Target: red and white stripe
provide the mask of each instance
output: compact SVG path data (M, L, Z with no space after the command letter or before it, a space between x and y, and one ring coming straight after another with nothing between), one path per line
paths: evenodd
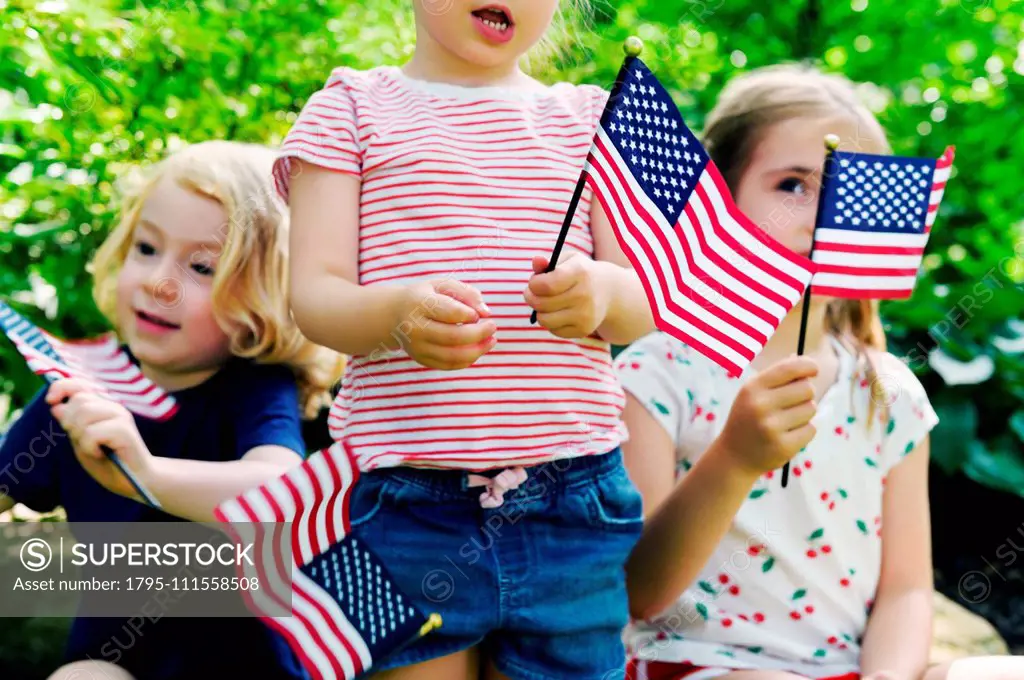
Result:
M132 413L154 420L165 420L174 416L178 407L174 397L149 380L121 347L116 336L110 333L91 339L70 341L60 339L39 329L27 320L22 320L8 331L7 335L33 372L51 381L64 378L81 379L98 392L126 407ZM59 362L42 352L24 339L38 333L64 361Z
M360 474L353 456L342 444L337 443L308 457L305 462L280 477L220 504L213 512L232 539L242 545L254 544L253 565L242 563L239 567L239 576L258 579L260 587L243 592L246 603L259 618L285 637L313 678L320 680L349 679L357 677L372 666L373 660L367 645L333 598L299 570L342 539L350 530L348 508L350 493Z
M902 299L912 295L926 246L950 175L954 157L954 147L947 148L936 163L923 232L915 234L906 234L822 228L815 229L813 260L819 268L812 281L811 294L854 299Z
M660 329L700 351L732 374L740 374L763 347L788 312L800 299L812 275L807 261L791 253L753 224L735 206L725 182L712 161L704 169L677 225L670 225L654 202L644 193L604 130L599 129L587 161L588 183L592 186L617 233L621 245L642 280Z
M547 461L559 456L603 453L617 446L626 435L619 418L625 399L612 367L609 344L594 338L567 340L530 321L531 311L523 296L532 273L532 256L550 256L608 94L596 88L562 85L524 97L489 88L482 97L471 90L411 82L392 68L361 73L342 68L309 101L288 136L275 175L280 192L287 197L291 159L297 158L361 178L358 266L361 285L400 285L430 279L455 278L479 289L497 324L497 346L473 365L460 371L431 370L413 362L404 352L380 351L352 358L329 420L334 438L346 437L363 469L401 464L479 470ZM584 193L564 247L591 256L595 250L589 220L591 193Z

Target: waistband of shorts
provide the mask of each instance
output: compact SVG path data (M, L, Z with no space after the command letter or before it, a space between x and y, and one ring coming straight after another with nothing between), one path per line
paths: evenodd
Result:
M517 494L535 495L548 495L556 491L587 484L622 469L623 463L621 448L617 447L605 453L557 459L532 466L524 466L527 478L520 488L508 491L505 496L512 497ZM477 497L483 487L470 486L471 475L492 477L509 468L500 468L487 472L473 473L462 470L444 470L400 466L396 467L379 468L361 473L365 477L378 477L414 485L445 497Z

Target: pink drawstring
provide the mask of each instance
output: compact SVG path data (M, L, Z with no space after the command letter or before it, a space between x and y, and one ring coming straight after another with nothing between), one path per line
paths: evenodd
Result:
M468 479L470 488L480 486L486 487L485 491L481 494L480 499L481 506L485 508L493 508L500 507L503 503L503 498L505 491L517 489L527 478L527 473L523 467L515 467L504 470L492 479L482 475L470 474Z

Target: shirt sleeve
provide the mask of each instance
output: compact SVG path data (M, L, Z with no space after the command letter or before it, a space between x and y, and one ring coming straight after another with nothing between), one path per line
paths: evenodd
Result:
M901 461L918 446L938 423L939 419L930 402L924 387L909 367L891 354L886 354L876 367L877 376L872 394L877 406L888 406L888 417L882 424L884 433L881 448L881 467L886 473Z
M233 385L234 416L237 447L235 454L240 459L257 446L274 445L294 450L301 458L305 456L306 449L302 433L300 403L298 385L290 369L282 365L258 365L254 364L244 377Z
M346 79L347 69L338 69L330 78L323 87L312 95L301 110L296 121L286 136L273 170L275 185L283 200L288 201L290 184L296 173L292 160L296 158L313 165L335 171L361 177L363 156L358 131L359 127L355 99Z
M52 415L49 406L45 401L46 389L42 389L31 400L20 415L0 439L0 492L39 513L51 512L60 504L57 464L64 448L69 453L67 434Z
M669 336L660 332L654 332L635 342L620 353L616 358L616 371L624 389L640 402L668 434L675 445L679 448L682 428L691 418L691 404L686 387L689 380L680 361L684 359L684 350Z

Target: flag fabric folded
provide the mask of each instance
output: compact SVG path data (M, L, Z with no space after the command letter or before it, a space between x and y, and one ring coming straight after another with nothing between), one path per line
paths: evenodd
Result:
M824 173L812 257L818 268L811 285L811 293L842 298L896 299L909 297L913 291L925 248L949 178L954 157L954 147L948 147L939 159L903 157L834 151L830 169Z
M18 313L4 302L0 302L0 326L33 372L51 382L64 378L76 378L86 381L99 393L121 404L133 413L152 420L165 420L174 416L178 407L172 396L146 378L121 345L113 332L91 339L71 341L60 339L44 331Z
M254 564L241 564L238 575L258 581L258 588L242 591L249 610L284 637L313 679L335 680L359 678L381 659L425 634L437 621L421 612L392 580L386 567L370 548L349 533L349 496L360 475L353 455L344 443L338 442L309 456L305 462L282 476L222 503L215 510L215 516L234 540L245 546L253 545Z
M736 376L743 371L803 295L816 269L811 261L786 249L741 213L714 162L686 124L666 89L639 58L627 57L603 115L584 169L586 179L610 220L622 248L641 279L659 329L680 339Z

